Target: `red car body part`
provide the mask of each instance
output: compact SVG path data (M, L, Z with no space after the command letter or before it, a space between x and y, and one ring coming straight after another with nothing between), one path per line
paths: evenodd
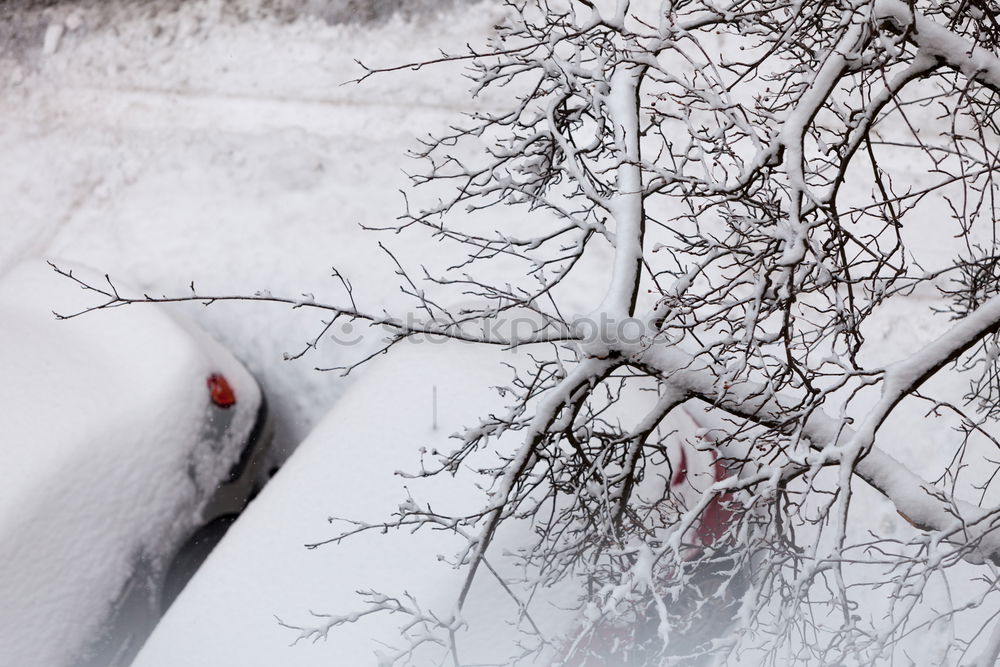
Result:
M686 452L682 442L680 450L680 459L671 481L671 487L676 487L681 485L687 479L688 467Z
M727 493L715 495L699 517L694 528L694 540L697 545L704 546L713 544L724 535L731 524L735 513L731 508L732 494ZM678 487L687 480L688 470L686 444L683 440L680 444L680 462L671 482L671 487ZM728 477L727 470L715 451L711 451L712 459L713 482L720 482ZM687 409L681 409L701 431L697 438L710 443L715 441L709 432ZM691 556L698 555L694 552Z
M728 493L717 495L711 500L703 512L696 526L695 535L699 544L704 545L709 545L714 543L723 536L733 520L734 512L731 508L732 494ZM713 453L714 482L718 482L723 480L728 476L724 466L719 460L717 454Z
M563 667L621 667L621 656L618 652L622 645L633 638L634 627L626 628L612 623L591 628L587 636L574 648L572 657L559 664ZM689 561L699 558L704 552L700 547L712 545L722 539L733 522L736 511L732 507L732 493L715 494L693 525L689 536L686 540L691 546L682 550L680 558ZM692 446L684 439L679 439L679 455L670 480L670 488L678 491L678 495L684 495L682 489L690 480L690 489L705 489L709 484L705 470L700 464L696 464L699 469L692 471L687 449ZM715 450L711 452L712 483L719 482L731 476ZM681 408L682 412L690 419L697 431L693 437L708 443L714 442L715 438L687 409ZM695 456L694 460L700 463L700 457Z

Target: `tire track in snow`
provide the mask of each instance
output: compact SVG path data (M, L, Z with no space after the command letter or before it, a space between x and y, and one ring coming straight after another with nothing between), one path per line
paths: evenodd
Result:
M75 126L96 124L153 129L207 129L255 134L270 130L297 127L328 136L355 135L360 132L376 132L380 135L409 135L422 134L432 127L445 125L462 111L487 111L485 105L398 99L382 96L370 98L348 96L340 97L329 96L317 97L212 91L180 88L68 86L49 93L45 104L57 108L74 108L74 113L63 120L68 125Z

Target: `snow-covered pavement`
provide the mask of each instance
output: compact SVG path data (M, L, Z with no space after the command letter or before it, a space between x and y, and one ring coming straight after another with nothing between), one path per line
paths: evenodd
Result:
M27 256L64 257L122 277L152 293L184 293L193 280L201 292L246 294L265 289L277 294L342 300L331 267L356 278L357 298L376 308L399 302L393 265L376 243L398 240L360 231L360 225L385 226L393 221L404 205L398 190L406 184L404 155L418 136L448 122L465 97L464 84L431 72L407 72L371 79L363 85L340 85L362 73L354 58L377 64L405 62L443 46L458 48L473 34L485 34L496 15L486 8L457 13L444 20L433 14L410 21L396 18L373 28L328 24L307 17L287 23L268 17L247 21L221 10L218 2L188 2L161 12L122 12L122 20L101 25L96 10L56 8L34 16L34 23L62 27L59 43L45 54L45 31L23 51L0 60L0 151L6 158L0 167L0 272ZM346 382L335 373L316 373L315 366L337 366L361 351L327 344L299 361L282 361L283 352L297 353L322 327L318 315L276 307L220 304L207 308L189 304L185 309L248 364L268 390L277 420L277 445L286 451L303 438L341 393ZM409 237L397 242L419 255L419 240Z

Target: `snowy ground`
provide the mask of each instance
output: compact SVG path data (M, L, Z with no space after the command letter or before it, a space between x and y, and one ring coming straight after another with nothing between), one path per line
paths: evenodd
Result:
M371 29L308 18L287 23L270 14L246 22L217 2L181 3L154 3L147 13L126 2L120 20L110 23L103 11L67 5L33 15L35 41L0 60L0 149L6 158L0 166L0 273L20 259L33 256L62 256L127 279L152 293L183 292L192 280L202 292L302 294L341 299L330 273L334 265L358 284L357 297L376 307L398 303L392 265L372 234L361 233L359 226L391 224L402 208L404 154L416 137L447 122L463 98L464 82L444 84L439 73L410 72L373 80L363 86L339 85L360 75L355 57L376 64L404 62L442 46L458 47L472 34L485 34L496 15L486 8L459 14L460 20L441 21L433 12L408 21L396 17ZM266 387L277 418L279 448L287 449L302 439L347 385L336 373L315 373L315 366L336 366L360 351L330 345L298 362L282 362L283 352L297 352L321 327L318 316L277 307L231 305L186 309L248 364ZM419 255L414 238L405 239L407 250Z

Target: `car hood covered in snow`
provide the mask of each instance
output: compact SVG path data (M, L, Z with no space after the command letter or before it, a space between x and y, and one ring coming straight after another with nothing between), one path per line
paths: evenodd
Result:
M241 399L232 433L245 433L252 424L260 398L258 386L240 364L211 340L150 305L110 309L59 322L52 313L70 314L100 302L99 295L86 291L39 260L16 266L0 280L0 429L3 457L0 466L0 652L5 664L46 667L68 665L95 637L110 608L140 560L155 568L196 524L201 504L238 455L240 442L236 435L217 444L202 441L208 402L207 375L215 371L225 374ZM86 281L105 281L101 275L61 263Z

